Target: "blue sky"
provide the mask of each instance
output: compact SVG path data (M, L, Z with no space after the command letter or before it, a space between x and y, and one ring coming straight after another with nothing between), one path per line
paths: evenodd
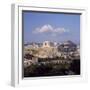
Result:
M24 27L23 25L24 29L23 27L24 33L24 43L31 42L39 42L48 41L46 40L51 41L60 42L70 40L76 43L79 43L80 39L80 15L78 14L73 14L57 13L52 13L42 12L44 13L39 12L23 11L23 23Z

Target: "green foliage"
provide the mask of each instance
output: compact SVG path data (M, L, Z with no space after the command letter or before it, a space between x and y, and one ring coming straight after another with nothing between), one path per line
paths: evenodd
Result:
M59 74L63 75L65 73L63 71L67 70L68 68L69 70L70 65L66 63L67 64L60 63L62 64L58 63L60 64L54 63L50 63L42 64L44 63L40 63L36 64L33 64L30 66L24 69L24 74L27 78L27 76L32 76L30 77L35 76L39 76L52 75Z

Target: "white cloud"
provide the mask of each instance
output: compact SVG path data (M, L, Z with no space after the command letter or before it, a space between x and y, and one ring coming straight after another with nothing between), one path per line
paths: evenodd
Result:
M39 33L52 32L53 31L53 27L50 25L45 25L39 28L36 28L33 33Z
M70 31L64 28L57 28L53 30L53 32L58 33L63 33L68 32Z
M56 34L60 34L65 33L70 31L68 30L67 29L58 27L59 28L53 28L51 25L47 24L49 25L44 25L41 27L37 28L32 32L37 34L38 33L43 33L50 32L54 37Z

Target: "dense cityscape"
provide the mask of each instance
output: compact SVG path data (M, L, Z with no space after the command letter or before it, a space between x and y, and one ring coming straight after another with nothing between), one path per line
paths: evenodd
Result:
M24 77L31 77L48 76L57 76L76 75L80 75L80 14L66 13L45 12L41 12L35 11L37 12L27 11L23 11L23 43L24 41L23 50L23 54L22 52L23 60L22 70L23 70Z
M28 43L24 44L24 77L28 77L45 76L53 76L70 75L80 75L80 45L78 45L73 42L69 40L67 41L66 41L62 43L53 42L49 41L45 41L41 43L33 42Z

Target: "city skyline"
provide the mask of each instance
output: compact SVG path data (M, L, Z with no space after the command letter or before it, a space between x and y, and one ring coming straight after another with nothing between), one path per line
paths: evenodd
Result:
M46 41L58 42L62 42L65 41L70 40L76 43L80 43L80 15L78 14L73 14L59 13L55 13L39 12L23 11L23 22L24 38L24 43L31 42L41 42L39 43Z

